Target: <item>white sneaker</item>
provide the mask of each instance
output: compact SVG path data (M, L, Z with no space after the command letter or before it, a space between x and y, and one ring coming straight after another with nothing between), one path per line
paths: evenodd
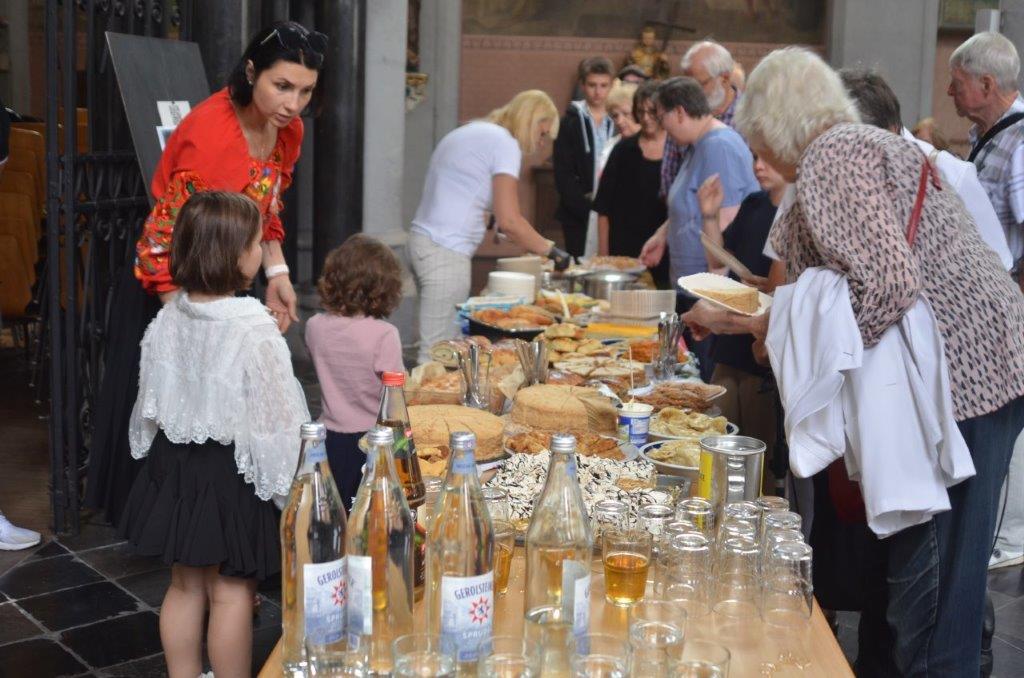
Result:
M1008 552L996 548L990 558L988 569L995 569L1020 565L1024 562L1024 554Z
M18 527L12 524L7 518L0 514L0 550L19 550L29 548L40 543L41 537L40 533L35 531Z

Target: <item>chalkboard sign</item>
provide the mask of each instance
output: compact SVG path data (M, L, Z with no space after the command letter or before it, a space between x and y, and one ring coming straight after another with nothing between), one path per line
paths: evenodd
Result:
M166 140L182 117L192 108L209 96L210 91L197 43L107 32L106 39L122 98L141 172L148 188Z

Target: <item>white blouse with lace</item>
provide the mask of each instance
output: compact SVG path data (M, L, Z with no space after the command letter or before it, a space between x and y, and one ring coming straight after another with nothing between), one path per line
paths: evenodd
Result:
M253 486L258 497L265 500L288 493L298 460L301 424L310 419L303 391L293 372L288 348L266 308L253 297L228 298L202 303L192 302L183 291L160 311L147 329L141 345L139 393L130 420L129 439L133 458L145 457L159 429L175 444L200 443L210 440L233 445L238 472Z

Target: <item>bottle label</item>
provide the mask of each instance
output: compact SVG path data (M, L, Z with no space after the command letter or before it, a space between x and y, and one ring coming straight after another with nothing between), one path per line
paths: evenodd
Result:
M587 563L571 560L562 560L562 569L563 614L568 618L572 617L574 634L578 636L587 633L589 625L591 577L590 569Z
M327 460L326 446L324 441L318 441L311 444L307 451L306 455L307 463L311 464L316 463L326 462Z
M348 597L346 627L350 643L358 643L359 636L366 636L372 633L373 612L372 567L372 558L368 556L348 555L347 562Z
M471 452L464 452L452 458L451 462L452 472L459 474L476 474L476 466L474 456Z
M320 646L332 644L341 640L343 632L348 587L346 579L345 557L337 560L321 563L309 563L303 565L303 575L305 639L308 644Z
M441 576L441 636L450 640L456 652L457 662L476 661L480 644L492 636L494 604L493 593L493 570L481 575L465 577Z

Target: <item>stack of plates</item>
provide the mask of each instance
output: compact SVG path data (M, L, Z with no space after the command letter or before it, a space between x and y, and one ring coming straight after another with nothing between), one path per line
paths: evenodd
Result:
M496 263L496 271L525 273L534 276L535 280L535 293L540 290L542 279L545 259L538 256L527 256L499 258Z
M659 317L661 312L671 313L675 312L676 294L674 290L613 290L610 295L610 306L608 315L620 318L645 319Z
M536 280L533 275L525 273L502 271L491 271L488 277L488 290L491 295L499 295L523 297L532 301L535 297Z

